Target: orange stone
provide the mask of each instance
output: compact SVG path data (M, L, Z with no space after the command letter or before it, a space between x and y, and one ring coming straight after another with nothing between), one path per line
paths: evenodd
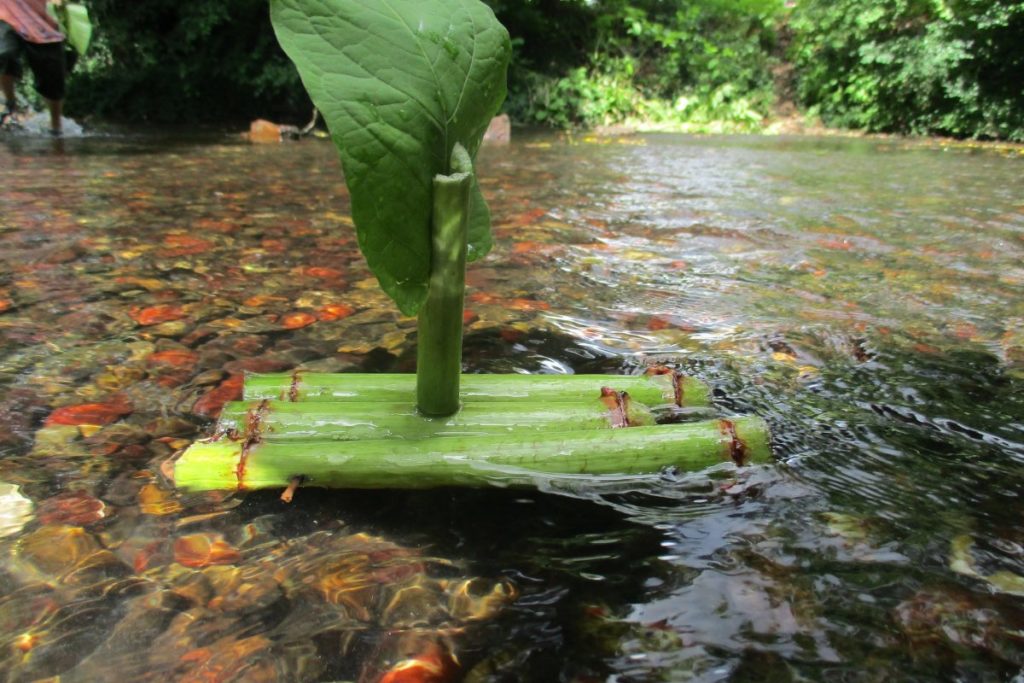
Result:
M347 304L328 304L317 310L317 316L320 321L331 321L345 318L355 313L357 309Z
M162 516L179 513L182 509L181 504L170 496L167 492L155 484L149 483L142 487L138 495L138 500L140 511L144 514L156 516Z
M80 526L88 525L106 517L106 506L102 501L83 492L67 492L47 499L40 504L36 514L41 524L66 524Z
M520 298L513 298L505 301L505 306L513 310L520 311L549 310L551 306L545 302L530 299Z
M239 551L225 541L220 534L212 533L199 533L179 537L174 544L174 560L189 568L201 568L213 565L232 564L238 561L241 557Z
M844 251L848 251L853 248L853 244L845 239L841 240L819 239L817 241L819 245L828 249Z
M647 329L653 331L663 330L671 327L671 323L669 320L662 316L655 315L650 318L647 324Z
M129 314L139 325L148 326L181 319L187 315L181 306L173 305L157 305L155 306L140 308L136 307L131 309Z
M150 355L147 359L147 363L151 365L164 365L179 368L188 367L194 364L198 361L199 357L195 352L183 349L176 349L166 351L156 352Z
M260 294L247 298L243 303L245 306L255 308L261 308L274 303L287 301L286 297L271 295Z
M256 143L277 143L282 141L280 126L270 121L261 119L257 119L251 123L249 133L249 141Z
M317 321L317 316L307 312L296 311L285 315L281 320L282 326L286 329L297 329L305 327Z
M302 269L302 273L307 276L325 279L337 279L343 277L344 273L340 270L328 267L310 266Z
M132 408L126 404L109 402L110 403L92 403L67 406L56 409L50 414L45 423L46 426L57 425L104 425L109 424L132 412Z
M192 413L211 418L219 417L225 403L240 399L242 395L244 376L240 374L233 374L216 387L199 398L193 406Z
M215 244L209 240L189 235L173 234L165 237L163 241L165 247L158 253L162 257L169 258L201 254L206 252L214 248Z
M443 648L435 643L428 643L420 654L399 662L389 669L380 679L380 683L442 683L453 680L458 670L458 665L452 656Z
M28 633L24 633L17 637L14 644L15 648L24 653L30 652L38 643L38 635Z

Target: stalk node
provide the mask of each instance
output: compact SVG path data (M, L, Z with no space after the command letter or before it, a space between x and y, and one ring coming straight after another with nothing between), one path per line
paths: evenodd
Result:
M302 475L291 477L288 487L281 493L280 500L285 503L291 503L298 488L301 484L305 482L306 477Z

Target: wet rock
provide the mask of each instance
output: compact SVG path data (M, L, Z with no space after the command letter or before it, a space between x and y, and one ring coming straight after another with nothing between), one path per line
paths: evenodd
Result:
M121 561L116 554L108 550L102 549L93 553L82 560L60 578L61 584L71 587L91 588L98 585L112 580L123 579L131 574L129 567Z
M77 426L67 425L55 425L39 429L35 435L35 442L30 454L35 457L44 458L60 457L65 458L73 458L89 456L89 452L81 438L81 434Z
M37 625L46 621L58 608L60 598L55 588L48 583L36 582L6 592L0 598L0 626L3 634L1 638L13 640L13 646L23 652L25 647L31 645L31 639L27 642L21 637L26 633L31 632Z
M180 537L174 543L174 560L186 567L199 568L223 564L233 564L242 559L239 551L227 542L221 534L209 532L188 535Z
M357 365L350 359L339 357L332 357L328 358L319 358L302 363L299 367L305 372L316 373L336 373L346 371L350 371Z
M1019 616L1011 617L1000 610L983 596L974 595L957 587L935 587L921 590L895 608L895 619L918 657L939 658L952 662L962 658L965 649L985 652L1007 661L1020 663L1012 634L1019 631L1024 621Z
M233 374L216 387L201 396L192 407L192 413L204 417L214 418L218 417L225 403L241 399L244 374Z
M0 539L19 533L26 523L31 519L32 509L32 502L20 493L18 486L11 484L0 482Z
M67 672L74 667L100 644L121 617L118 602L101 597L87 597L59 606L43 620L19 635L16 656L9 659L6 673L10 681L35 681Z
M194 668L185 672L179 680L183 683L205 683L210 680L227 681L250 681L254 683L274 683L285 680L314 680L323 667L321 658L317 656L315 647L309 643L275 644L260 635L236 640L232 638L223 639L210 648L201 647L184 654L182 661L192 664Z
M318 319L316 315L310 312L304 311L295 311L285 314L279 321L282 328L287 330L291 330L303 328L315 323Z
M294 367L294 363L290 359L276 357L276 352L272 355L266 355L250 358L242 358L225 364L224 369L231 374L248 372L257 373L265 373L282 372L290 370Z
M249 636L244 622L217 612L198 608L179 614L148 648L148 661L151 669L163 672L171 680L194 683L213 681L252 681L256 683L266 682L316 680L323 666L323 660L316 656L316 649L308 642L275 643L263 635Z
M18 539L15 548L15 554L18 559L31 565L38 571L48 576L59 576L73 569L77 563L100 550L99 542L79 526L44 526Z
M199 368L205 368L209 373L220 373L221 377L225 377L227 373L223 370L223 366L235 360L237 355L221 348L208 348L200 352ZM215 383L208 381L203 384L208 384Z
M247 566L237 567L218 565L205 568L201 571L208 579L213 592L207 603L207 607L228 613L262 609L271 606L283 597L283 591L271 572L267 569L259 566Z
M60 494L42 501L38 508L37 517L42 524L86 526L107 518L108 510L104 502L82 491L75 491Z
M65 406L54 410L46 420L45 426L64 425L104 425L109 424L133 412L133 407L123 402L115 401L100 403L93 403Z
M182 348L155 352L147 358L147 365L155 367L166 367L187 369L192 367L199 361L199 355L195 352L189 349Z
M357 309L353 306L347 304L331 303L320 307L316 312L318 319L325 322L333 321L343 319L355 314Z
M131 444L143 444L149 441L153 436L144 429L136 424L120 423L107 426L86 439L87 444L92 445L103 443L109 443L120 447Z
M447 645L436 637L417 635L389 639L387 659L394 662L379 677L380 683L442 683L457 679L460 667L458 660L454 657Z
M187 322L180 320L175 320L154 325L145 329L144 336L151 337L179 338L184 336L188 331L189 328Z
M120 391L143 379L147 374L142 368L130 366L114 366L108 371L97 376L94 381L97 387L106 392L115 392Z
M380 616L381 623L389 627L406 629L441 624L448 616L447 605L440 583L427 579L420 579L396 590L385 606Z
M491 619L516 599L518 593L513 585L504 581L490 581L478 578L460 580L447 586L448 600L448 609L453 618L463 621L474 621Z
M227 377L228 373L220 369L210 369L202 372L192 378L191 385L201 387L217 384ZM214 362L218 365L223 364Z
M172 545L168 538L148 536L146 532L136 530L129 539L117 545L114 551L118 558L137 574L150 576L154 574L163 577L166 568L173 560Z
M146 447L146 452L149 458L159 461L163 461L175 453L179 449L191 443L187 440L178 440L165 438L151 441ZM143 457L140 453L139 457Z
M198 429L196 425L189 421L179 417L161 417L147 424L144 430L155 439L166 437L173 437L184 438L194 436Z
M134 307L129 311L129 315L141 326L152 326L173 321L177 321L187 316L187 313L181 305L164 304L146 307Z
M134 504L137 498L139 490L146 484L153 480L153 475L148 472L129 470L121 473L109 481L101 495L104 500L113 505L121 507L126 507Z
M18 445L29 440L37 420L49 412L48 400L32 389L25 387L6 387L0 399L0 446L9 445ZM4 379L3 361L0 359L0 382Z
M72 669L61 676L61 681L100 683L115 683L132 680L145 680L150 672L146 657L138 656L138 652L164 631L180 609L180 601L168 591L154 592L151 588L149 593L130 599L119 611L125 613L109 631L102 643Z
M138 500L139 510L144 514L158 516L174 515L182 511L183 507L179 501L169 492L154 483L147 483L138 491Z

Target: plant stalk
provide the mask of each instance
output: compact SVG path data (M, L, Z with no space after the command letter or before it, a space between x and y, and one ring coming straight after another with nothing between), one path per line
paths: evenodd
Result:
M541 405L552 403L593 401L604 387L627 392L634 401L651 406L670 404L682 407L696 407L709 405L709 388L698 379L670 372L639 375L533 375L511 374L463 374L460 381L460 398L463 403L498 401L527 401ZM264 399L301 402L344 401L401 403L410 401L415 391L415 376L406 374L316 373L297 371L293 373L250 374L245 377L243 400L256 401Z
M173 465L172 479L181 489L204 490L286 488L299 476L305 485L332 488L424 488L448 486L543 486L555 479L571 479L585 483L634 475L655 474L670 466L685 471L697 471L728 460L740 466L770 461L767 425L758 417L744 417L685 424L623 429L532 434L523 439L500 435L413 440L380 439L348 442L256 442L227 438L196 442Z
M456 143L452 153L451 163L453 174L435 176L433 180L432 229L432 260L427 296L418 316L417 369L416 393L418 410L425 416L449 416L459 410L459 386L461 363L465 277L470 193L472 186L472 161L463 146Z
M408 439L496 434L516 435L543 432L600 429L654 425L654 418L648 408L627 398L621 405L612 397L581 403L559 403L557 407L529 402L499 402L465 403L457 414L446 417L423 417L410 402L400 403L375 402L371 403L295 403L275 401L233 402L224 405L217 432L240 435L243 439L279 441L313 440L318 441L348 441L385 438Z

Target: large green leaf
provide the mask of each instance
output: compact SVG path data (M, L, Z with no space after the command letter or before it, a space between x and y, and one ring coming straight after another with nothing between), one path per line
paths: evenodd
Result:
M416 313L426 296L431 257L430 235L432 180L435 175L448 173L452 149L458 141L474 159L487 125L504 100L510 48L509 34L480 0L271 0L271 15L275 31L286 53L296 64L306 88L325 119L341 155L360 247L381 285L406 315ZM480 258L491 248L489 211L474 179L470 213L468 259Z

